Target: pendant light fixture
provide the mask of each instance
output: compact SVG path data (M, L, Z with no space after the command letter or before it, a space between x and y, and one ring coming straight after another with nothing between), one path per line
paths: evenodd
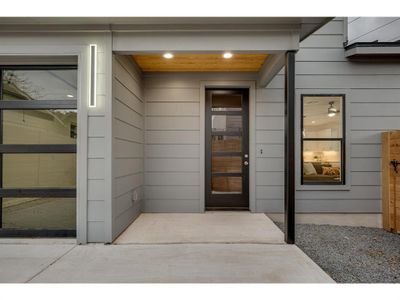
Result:
M334 101L330 101L332 102L329 102L328 113L328 117L334 117L336 115L337 111L337 109L332 105L334 105Z

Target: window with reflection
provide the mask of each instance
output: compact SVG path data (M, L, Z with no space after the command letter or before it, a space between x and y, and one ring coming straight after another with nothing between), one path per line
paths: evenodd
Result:
M2 100L73 100L77 99L77 69L50 69L27 70L19 69L5 69L2 74Z
M37 235L43 234L49 236L61 234L63 236L74 236L76 227L76 147L78 135L77 110L77 66L0 66L0 170L1 174L0 187L3 197L0 197L0 211L1 215L0 232L7 232L25 230L28 234L37 231Z
M302 95L302 141L301 145L302 151L302 184L315 185L345 184L344 155L344 103L345 99L344 95Z

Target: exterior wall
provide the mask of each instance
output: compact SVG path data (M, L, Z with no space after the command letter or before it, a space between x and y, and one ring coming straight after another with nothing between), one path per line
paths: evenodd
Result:
M345 58L343 49L345 18L336 18L301 43L301 47L296 57L297 134L296 146L300 144L300 94L346 94L346 150L347 154L346 171L347 182L345 186L329 187L300 187L300 152L298 146L296 155L297 167L297 188L296 211L301 212L340 212L375 213L381 211L380 135L382 131L399 129L400 103L398 96L400 92L400 64L352 62ZM213 80L213 76L220 76L222 80L230 80L229 76L204 74L191 75L183 74L171 74L167 75L153 74L145 78L146 118L145 159L145 211L168 212L195 212L202 211L199 188L200 176L199 167L201 143L199 124L199 80ZM256 89L256 115L255 119L256 135L256 173L255 212L283 212L284 129L284 74L283 69L265 89ZM245 76L237 80L248 80Z
M394 42L400 40L400 17L353 17L348 19L348 40L349 44L357 42L372 42L376 41L383 42Z
M78 229L78 243L95 242L103 242L111 239L109 221L107 215L109 210L111 185L111 159L109 155L111 151L110 135L111 125L109 117L110 108L109 103L111 89L110 85L111 81L108 77L111 73L111 34L106 32L102 33L64 33L56 32L24 33L12 32L10 33L0 33L0 56L14 55L14 61L16 54L23 56L69 56L73 55L78 57L78 94L78 162L77 183L78 191L77 200L78 214L77 219ZM97 44L97 103L96 107L88 108L88 83L89 65L88 56L90 44Z
M146 124L145 145L145 212L204 212L204 203L201 198L204 193L201 186L202 174L200 162L203 144L201 143L200 112L201 102L200 98L202 81L224 81L255 80L255 74L217 74L197 73L187 74L172 73L168 74L155 74L145 75Z
M256 103L256 194L256 212L279 212L283 211L284 179L284 85L283 71L279 74L267 88L257 90Z
M381 151L380 132L390 130L399 129L400 125L400 85L400 64L394 62L389 64L373 62L365 63L348 61L344 57L344 51L342 43L342 34L346 19L342 18L336 18L301 43L301 48L297 55L296 74L297 102L300 103L300 95L304 93L313 94L331 93L346 94L346 115L347 137L346 141L347 163L347 186L313 191L303 189L297 193L296 208L297 212L381 212L381 174L380 170L381 160ZM278 87L283 85L283 80L280 75L268 87ZM297 183L300 179L300 152L297 156ZM298 144L300 141L300 115L298 115Z
M47 32L33 33L10 32L0 34L0 56L15 55L27 56L52 55L78 56L79 69L78 140L78 242L111 242L135 217L142 210L156 212L202 212L201 167L200 162L203 149L200 124L201 81L256 80L255 74L158 74L146 75L142 92L141 75L134 65L122 57L112 57L111 32L85 33ZM308 190L298 185L297 202L297 212L380 212L381 197L380 192L380 132L399 128L400 106L400 64L352 62L345 59L343 45L347 19L337 18L303 41L297 55L296 74L297 100L300 104L300 94L323 94L342 93L346 95L348 173L346 186L319 190ZM266 88L256 90L255 127L256 164L250 167L256 168L255 185L255 212L283 212L283 150L284 134L283 127L284 75L282 70ZM96 107L88 107L88 49L90 44L98 44ZM358 35L353 41L374 40L375 33L389 41L399 39L391 28L398 27L398 20L383 20L389 18L378 18L385 22L371 27L362 25L367 31ZM349 20L354 26L363 18ZM298 142L300 135L300 115L298 115ZM298 167L297 182L301 179ZM299 151L296 162L300 163Z
M144 159L143 155L144 139L144 104L142 86L142 76L140 71L128 56L121 56L113 55L113 98L112 102L113 128L113 166L112 170L113 174L112 211L112 237L115 238L140 214L142 207L144 173Z

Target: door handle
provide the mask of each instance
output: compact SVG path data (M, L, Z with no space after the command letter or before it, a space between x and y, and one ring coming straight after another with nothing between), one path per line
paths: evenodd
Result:
M248 161L244 161L244 165L247 166L248 166L249 162L248 164Z
M390 161L390 163L393 167L395 172L398 173L398 169L397 168L400 163L400 162L395 159L394 159Z

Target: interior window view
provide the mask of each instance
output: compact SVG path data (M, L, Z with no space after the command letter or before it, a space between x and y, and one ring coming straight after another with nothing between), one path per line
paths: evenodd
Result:
M336 96L328 96L322 95L310 96L302 95L302 115L303 119L302 126L302 184L344 184L344 152L343 107L344 98L342 95Z
M77 88L77 74L76 67L33 67L29 66L24 69L20 67L14 69L9 67L1 69L1 133L0 158L2 167L1 180L1 228L0 233L6 231L5 235L12 234L13 230L18 231L24 230L30 233L37 231L41 235L49 235L51 231L56 234L69 235L75 235L76 225L76 162L77 116L76 106Z

